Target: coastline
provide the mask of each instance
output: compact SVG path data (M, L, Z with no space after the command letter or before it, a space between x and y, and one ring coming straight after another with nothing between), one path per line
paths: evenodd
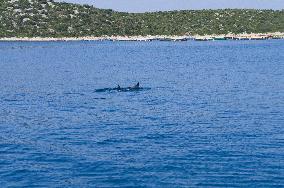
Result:
M84 37L64 37L60 38L40 37L34 37L30 38L26 37L21 38L19 37L13 37L7 38L9 37L0 38L0 42L14 42L12 41L19 42L41 42L70 41L186 41L190 40L197 41L203 41L226 40L256 40L279 39L284 39L284 33L280 32L275 32L277 33L267 33L235 34L229 34L213 35L209 35L177 36L158 35L152 36L153 35L144 36L106 36L96 37L92 36Z

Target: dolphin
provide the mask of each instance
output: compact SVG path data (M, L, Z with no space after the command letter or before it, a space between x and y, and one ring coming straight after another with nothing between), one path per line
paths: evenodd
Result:
M140 83L138 82L134 87L133 85L132 89L139 89L140 87Z
M124 92L137 91L144 89L141 86L140 88L140 83L138 82L137 84L131 87L121 87L118 83L117 87L113 88L109 88L99 89L95 90L95 92L105 92L110 91L108 92L113 91Z
M118 84L118 87L113 89L116 89L114 90L121 91L136 91L143 88L140 87L140 83L138 82L137 84L131 87L121 88Z

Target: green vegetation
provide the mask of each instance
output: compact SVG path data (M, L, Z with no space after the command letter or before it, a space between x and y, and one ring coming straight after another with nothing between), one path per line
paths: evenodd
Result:
M0 37L65 37L88 36L117 35L156 35L213 34L240 33L246 32L248 33L279 32L284 32L284 10L279 11L269 10L245 10L236 9L214 10L177 11L146 13L125 13L108 10L98 9L93 6L54 2L53 0L1 0L0 5Z

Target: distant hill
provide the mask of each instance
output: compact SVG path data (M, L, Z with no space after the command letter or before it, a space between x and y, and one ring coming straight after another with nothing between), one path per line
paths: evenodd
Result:
M284 10L245 10L235 9L213 10L195 10L159 12L151 13L123 13L110 10L100 9L87 5L79 5L75 4L54 2L53 0L1 0L0 5L0 37L68 37L91 36L114 35L160 35L211 34L241 33L278 32L276 31L284 32Z

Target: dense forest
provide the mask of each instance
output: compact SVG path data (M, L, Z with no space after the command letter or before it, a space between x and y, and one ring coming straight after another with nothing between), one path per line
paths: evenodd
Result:
M69 37L115 35L183 35L208 34L247 33L284 32L284 10L263 10L241 9L207 10L194 10L174 11L147 13L129 13L117 12L112 10L100 9L87 5L80 5L68 3L56 2L52 0L1 0L0 5L0 37Z

